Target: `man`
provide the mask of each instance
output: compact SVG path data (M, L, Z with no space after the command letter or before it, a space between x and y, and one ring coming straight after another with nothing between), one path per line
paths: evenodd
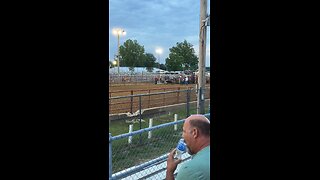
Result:
M210 179L210 122L205 116L201 115L190 115L185 121L183 127L183 138L187 146L188 153L192 156L190 160L181 165L178 172L176 179L179 180L186 180L191 179L189 180L204 179L202 180ZM175 148L173 151L171 151L168 157L167 163L166 180L173 180L174 178L173 174L181 160L174 160L174 154L176 150Z

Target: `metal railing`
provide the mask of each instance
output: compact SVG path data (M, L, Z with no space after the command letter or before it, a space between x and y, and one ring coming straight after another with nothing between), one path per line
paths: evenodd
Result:
M151 179L163 179L163 172L165 174L166 166L157 167L158 164L163 163L167 160L168 154L176 145L176 144L182 135L182 125L185 119L163 124L148 128L141 129L130 133L121 134L113 137L110 132L109 135L109 180L114 179L122 179L127 177L129 179L146 179L147 177L151 177ZM210 119L210 112L204 115ZM184 160L189 159L186 154ZM139 138L134 138L132 137L139 135ZM162 172L162 176L157 175ZM125 141L127 137L129 141Z
M149 90L141 91L142 93L138 94L134 94L134 91L120 91L118 96L111 96L114 92L109 92L109 114L126 113L131 113L137 112L140 108L144 109L157 107L185 103L189 103L192 101L196 101L197 97L197 94L195 89L191 87L186 88L188 89L183 89L178 88L178 90L171 89L171 90L165 88L161 89L153 89L154 93ZM205 99L210 99L210 87L206 87ZM123 93L129 93L124 95Z
M181 75L183 76L177 75L162 74L148 73L128 74L124 73L119 74L115 73L109 73L109 86L112 85L122 85L129 84L148 83L168 83L179 84L183 84L183 80L185 75ZM195 84L197 79L198 78L190 75L187 75L189 78L188 84ZM206 75L206 84L210 84L210 77Z
M113 84L121 84L125 85L126 84L143 83L154 83L155 80L154 79L160 75L154 74L140 74L136 75L124 74L109 74L109 86Z

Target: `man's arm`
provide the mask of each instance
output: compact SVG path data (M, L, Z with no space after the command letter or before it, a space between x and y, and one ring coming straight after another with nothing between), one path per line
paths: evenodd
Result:
M174 180L174 172L169 172L167 169L166 176L166 180Z
M181 159L175 160L174 159L174 154L176 150L175 148L174 150L172 150L168 156L167 163L166 179L167 180L174 180L174 172L176 169L178 164L182 161Z

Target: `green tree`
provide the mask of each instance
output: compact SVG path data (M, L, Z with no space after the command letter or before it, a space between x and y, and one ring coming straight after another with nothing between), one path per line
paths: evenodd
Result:
M156 58L153 54L149 53L146 53L145 56L144 66L145 66L148 72L152 72L153 70L154 65L155 67Z
M192 44L188 43L185 39L184 42L176 43L176 46L173 47L169 49L170 51L169 57L167 58L166 59L166 64L167 70L171 71L175 71L188 70L186 69L192 70L196 70L198 67L198 58L195 54L195 52Z
M160 69L165 70L167 70L167 68L165 64L160 64Z
M160 64L157 62L155 62L154 67L161 69L160 68Z
M144 46L139 45L137 41L138 40L133 40L129 39L122 45L121 45L119 49L120 53L120 66L126 66L131 68L129 69L133 69L133 67L144 67L145 56L144 53Z

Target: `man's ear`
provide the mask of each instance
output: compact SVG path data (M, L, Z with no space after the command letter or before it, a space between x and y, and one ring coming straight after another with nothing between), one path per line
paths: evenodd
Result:
M196 138L199 136L199 130L197 128L193 128L192 131L192 135L195 139Z

